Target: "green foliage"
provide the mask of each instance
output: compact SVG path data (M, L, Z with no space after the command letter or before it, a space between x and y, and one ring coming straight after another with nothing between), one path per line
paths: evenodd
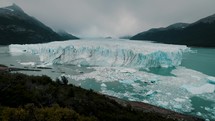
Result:
M29 112L21 108L13 109L15 108L4 108L1 114L1 120L4 121L25 121L27 116L29 115Z
M39 108L35 107L31 105L27 104L24 108L19 107L17 108L12 108L6 107L1 109L0 119L3 121L94 121L98 120L96 118L91 116L92 117L81 116L73 110L68 108L62 108L58 106L60 105L55 105L51 107Z

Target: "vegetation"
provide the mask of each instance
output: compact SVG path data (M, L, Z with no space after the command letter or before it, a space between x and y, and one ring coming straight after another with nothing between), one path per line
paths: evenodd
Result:
M62 108L58 106L60 105L55 105L51 107L39 108L36 107L32 104L28 104L23 107L13 108L6 107L2 107L0 111L1 115L0 119L3 121L93 121L97 120L96 118L92 116L88 117L84 116L81 116L73 110L68 108Z
M158 120L160 121L164 121L173 120L156 113L149 113L133 110L130 106L124 107L112 100L103 95L93 92L93 90L86 90L79 87L74 86L66 81L66 78L58 79L56 81L52 81L49 77L45 76L29 76L22 74L17 73L13 74L4 72L6 73L0 73L0 120L7 121L27 121L31 120L40 121L49 121L53 120L57 121L74 120L98 120L111 121L115 120L120 121L130 120L134 121L138 121L142 120L147 121L154 121Z

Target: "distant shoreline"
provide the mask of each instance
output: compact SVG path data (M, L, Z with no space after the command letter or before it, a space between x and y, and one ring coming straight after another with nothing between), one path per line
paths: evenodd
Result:
M5 72L18 71L42 71L38 69L30 69L22 68L10 67L0 64L0 72Z

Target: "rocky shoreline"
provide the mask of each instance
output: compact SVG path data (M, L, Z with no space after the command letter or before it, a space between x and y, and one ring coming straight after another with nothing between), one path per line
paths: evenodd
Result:
M9 67L5 66L0 64L0 72L12 72L16 71L14 72L21 71L40 71L42 70L36 69L31 69L23 68Z

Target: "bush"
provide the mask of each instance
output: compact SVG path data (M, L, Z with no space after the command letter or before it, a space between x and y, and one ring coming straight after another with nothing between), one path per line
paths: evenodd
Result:
M58 106L60 105L55 105L52 107L39 108L35 107L30 104L31 105L27 105L23 108L20 107L16 108L11 108L7 107L3 108L0 115L0 119L3 121L94 121L98 120L94 117L91 117L81 116L73 110L68 108L62 108Z

